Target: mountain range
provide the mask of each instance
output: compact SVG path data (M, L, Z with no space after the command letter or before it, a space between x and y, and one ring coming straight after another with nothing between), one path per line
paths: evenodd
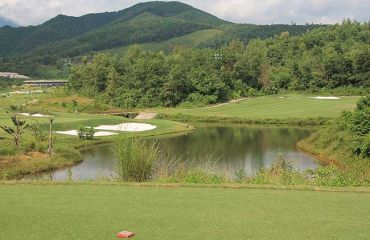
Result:
M14 22L10 20L0 16L0 27L7 26L13 27L17 27L18 25Z
M157 1L141 3L120 11L89 14L79 17L59 15L38 26L18 27L0 27L0 71L17 71L27 74L39 75L31 72L30 66L37 64L47 66L56 64L60 59L71 58L99 51L123 51L132 44L140 44L147 50L171 52L175 46L198 47L219 47L233 39L240 39L246 43L253 38L267 38L288 30L292 34L301 34L318 25L267 25L235 24L224 20L186 4L178 2L164 2Z

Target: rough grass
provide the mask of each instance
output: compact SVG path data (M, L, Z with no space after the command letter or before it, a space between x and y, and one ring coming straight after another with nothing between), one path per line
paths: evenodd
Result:
M116 234L122 230L133 231L137 234L134 239L169 239L228 239L333 239L367 239L370 234L370 223L368 219L370 212L370 193L301 191L289 190L201 188L168 188L80 185L14 185L10 186L0 185L0 222L1 232L0 239L12 240L19 239L51 239L55 240L70 239L116 239Z
M165 114L172 115L203 117L233 118L236 119L247 119L255 121L273 120L296 119L302 120L307 119L332 118L337 117L342 111L354 109L359 98L355 96L349 97L343 97L339 100L323 100L309 99L309 95L289 95L285 96L268 96L251 98L238 102L217 105L212 107L188 109L174 108L176 109L159 109L158 111Z

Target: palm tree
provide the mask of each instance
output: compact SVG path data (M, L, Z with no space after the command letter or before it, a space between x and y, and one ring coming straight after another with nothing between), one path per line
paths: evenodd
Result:
M13 136L15 145L16 145L16 148L19 148L21 141L21 136L24 132L23 130L28 127L28 126L25 121L20 120L16 115L15 113L11 118L12 121L15 127L15 128L10 127L6 126L0 126L5 132Z

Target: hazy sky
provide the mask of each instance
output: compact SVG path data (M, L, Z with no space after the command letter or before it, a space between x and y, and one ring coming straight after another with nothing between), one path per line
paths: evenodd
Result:
M282 23L288 23L295 22L301 24L308 22L321 23L330 23L341 22L343 18L355 19L361 22L370 21L370 0L179 0L193 6L227 20L240 23L255 23L259 24ZM21 25L37 25L59 14L78 16L93 12L100 12L120 10L126 8L143 1L133 0L0 0L0 16L7 18Z

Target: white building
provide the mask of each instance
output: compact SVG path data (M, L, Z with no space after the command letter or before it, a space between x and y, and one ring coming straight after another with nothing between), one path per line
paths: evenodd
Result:
M10 72L0 72L0 77L15 79L30 79L30 77L16 73Z

